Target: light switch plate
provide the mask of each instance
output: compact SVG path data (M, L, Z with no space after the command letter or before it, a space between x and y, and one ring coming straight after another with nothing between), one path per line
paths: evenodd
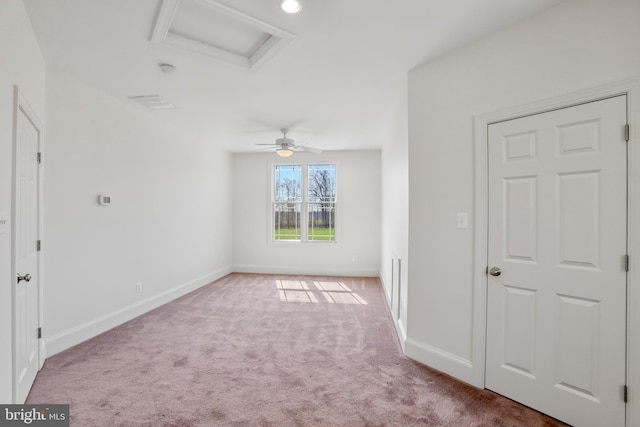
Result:
M4 212L0 212L0 234L3 234L7 232L9 227L9 221L8 217Z
M467 229L468 227L468 214L466 213L457 213L457 228L460 229Z

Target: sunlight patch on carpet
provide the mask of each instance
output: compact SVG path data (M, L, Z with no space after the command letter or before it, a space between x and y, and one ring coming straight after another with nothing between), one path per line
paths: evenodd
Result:
M342 282L334 281L316 281L309 283L304 281L288 280L276 280L276 287L278 291L279 298L281 302L316 303L322 302L332 304L369 305L366 301Z

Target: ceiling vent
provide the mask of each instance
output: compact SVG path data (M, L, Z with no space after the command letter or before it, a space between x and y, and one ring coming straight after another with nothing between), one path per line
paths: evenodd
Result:
M156 20L150 41L168 45L211 57L223 62L254 71L296 36L251 16L213 0L161 0Z
M131 96L127 98L141 105L153 110L170 109L176 108L175 106L167 101L159 95L141 95L137 96Z

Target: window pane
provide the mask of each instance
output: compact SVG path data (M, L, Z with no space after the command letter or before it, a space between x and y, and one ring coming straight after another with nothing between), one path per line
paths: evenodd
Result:
M301 226L300 222L301 218L300 214L301 210L301 203L292 202L280 203L276 202L274 205L274 240L301 240Z
M335 241L335 202L309 202L308 207L309 212L308 227L308 240L313 241Z
M302 176L302 167L299 165L277 165L275 168L274 203L273 207L274 211L274 240L301 240Z
M323 164L319 165L308 165L308 199L310 202L335 201L336 196L335 179L336 169L335 164Z
M308 165L308 240L314 240L335 241L335 221L336 187L335 182L336 168L335 164Z
M274 202L300 202L302 194L301 188L302 180L301 176L302 168L300 165L276 165L275 171Z

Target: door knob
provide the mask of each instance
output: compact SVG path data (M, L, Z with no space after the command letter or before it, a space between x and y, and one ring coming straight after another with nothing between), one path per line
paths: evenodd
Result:
M23 281L28 282L31 280L31 276L30 274L20 275L18 274L17 278L17 282L20 283L20 281L25 280Z
M496 277L501 275L501 269L498 267L493 267L489 270L489 274Z

